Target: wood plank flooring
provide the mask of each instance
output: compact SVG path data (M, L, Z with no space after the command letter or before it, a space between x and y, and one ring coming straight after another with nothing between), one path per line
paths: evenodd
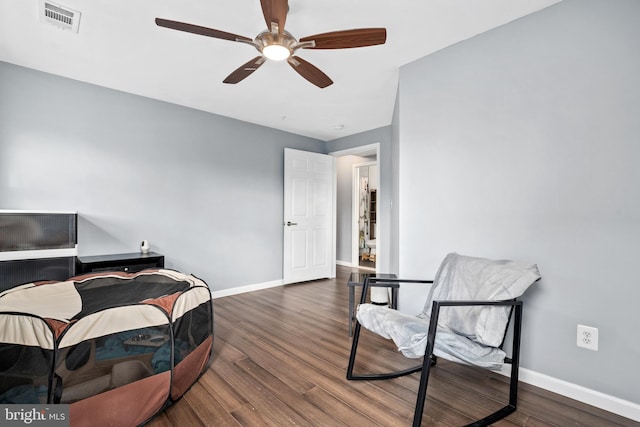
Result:
M215 323L214 354L210 368L183 398L149 423L151 427L230 426L411 426L419 374L386 381L346 381L345 375L351 340L348 336L348 297L346 281L352 269L339 266L337 279L301 283L216 299L214 303ZM439 360L431 375L423 426L457 426L466 424L503 406L508 394L508 378L491 372ZM636 422L526 384L520 383L518 411L495 425L504 426L639 426ZM380 369L391 370L416 363L402 357L389 342L366 332L360 338L358 372Z

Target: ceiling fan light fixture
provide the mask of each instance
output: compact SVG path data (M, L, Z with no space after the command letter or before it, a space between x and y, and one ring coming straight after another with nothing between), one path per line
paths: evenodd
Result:
M156 25L171 29L251 45L261 54L240 66L224 79L222 83L235 84L245 79L269 59L276 61L286 61L299 75L317 87L322 89L334 83L328 76L315 66L295 54L299 49L345 49L379 45L386 43L386 28L364 28L327 32L304 37L298 40L290 33L284 29L288 10L288 0L260 0L261 5L267 29L258 34L253 40L247 37L215 29L187 23L159 18L155 19Z
M269 44L271 45L264 46L262 50L263 55L269 59L277 61L285 60L291 56L291 50L283 45L277 44Z

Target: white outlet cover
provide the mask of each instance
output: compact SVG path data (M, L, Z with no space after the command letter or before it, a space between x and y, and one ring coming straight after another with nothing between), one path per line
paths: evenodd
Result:
M598 329L594 327L587 326L578 324L577 329L577 346L580 347L595 351L598 351Z

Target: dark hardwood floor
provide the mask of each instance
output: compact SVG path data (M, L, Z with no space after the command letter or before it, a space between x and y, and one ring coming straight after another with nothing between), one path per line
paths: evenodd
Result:
M407 426L411 424L419 374L386 381L346 381L345 374L350 347L347 327L348 299L346 282L351 269L338 266L338 278L295 284L218 299L214 301L215 323L214 355L210 368L183 398L149 423L151 427L224 426ZM508 384L506 377L487 371L440 360L432 372L423 426L460 426L502 407L507 398ZM518 410L496 426L639 426L636 422L526 384L520 383ZM389 342L365 332L361 339L358 370L391 369L416 363L402 357Z

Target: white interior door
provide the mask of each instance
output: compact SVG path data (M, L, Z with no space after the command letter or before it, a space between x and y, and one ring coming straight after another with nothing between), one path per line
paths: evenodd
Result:
M326 155L285 148L284 193L283 281L285 284L335 276L335 240L334 211L335 201L334 182L335 176L334 157Z

